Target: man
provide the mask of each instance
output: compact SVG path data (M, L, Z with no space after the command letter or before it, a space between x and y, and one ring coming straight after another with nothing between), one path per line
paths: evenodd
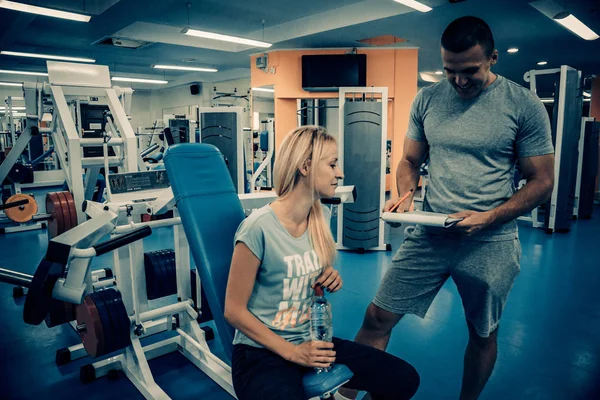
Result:
M447 79L420 91L413 102L402 158L397 167L397 187L400 196L416 189L419 178L419 168L425 156L429 153L429 181L423 205L424 210L447 214L464 219L451 229L418 226L406 228L404 242L394 257L392 266L383 280L374 300L367 309L363 324L354 340L381 349L386 349L392 329L406 312L424 317L431 303L448 277L452 277L462 298L470 340L466 348L460 399L477 399L491 374L496 360L498 323L509 292L518 273L521 251L517 230L516 219L547 199L552 192L554 160L549 118L541 102L534 93L490 71L498 59L491 30L485 22L475 17L463 17L454 21L446 28L441 39L441 54ZM513 178L515 163L517 159L528 184L515 193ZM398 212L408 211L413 199L411 194L398 208ZM398 199L387 201L384 211L388 211ZM340 394L351 397L350 391L342 390Z

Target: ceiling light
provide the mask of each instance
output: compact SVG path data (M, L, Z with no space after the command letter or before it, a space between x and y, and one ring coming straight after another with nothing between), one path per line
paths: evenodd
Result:
M0 73L11 74L24 75L43 76L48 76L48 73L40 72L21 71L9 70L0 70Z
M438 71L440 70L434 72L436 73L434 74L439 75L443 75L443 71Z
M509 53L516 53L520 50L517 48L510 48L506 51Z
M133 82L141 83L162 84L167 84L168 82L169 81L162 80L144 79L138 78L118 77L114 77L110 78L114 81Z
M181 32L187 35L204 38L216 40L236 43L248 45L258 47L262 47L267 48L273 45L270 43L248 39L232 36L226 35L203 31L187 28L186 28Z
M8 51L0 51L0 54L4 55L13 56L27 57L47 59L80 62L88 62L92 63L97 60L87 58L71 57L51 55L41 54L28 53Z
M15 2L11 1L0 1L0 8L3 8L18 11L35 14L52 17L66 19L81 22L89 22L91 16L69 12L61 11L49 8L41 7L34 6Z
M583 92L583 96L589 98L591 98L591 94L586 92Z
M571 14L567 12L561 12L554 16L554 20L577 35L586 40L597 40L600 36Z
M257 88L252 88L252 91L264 92L268 92L273 93L276 91L273 89L267 88L263 88L255 87Z
M0 82L0 86L7 86L22 87L22 83L6 82Z
M156 69L177 70L189 71L210 72L218 72L218 70L213 68L191 67L182 66L170 65L155 65L152 67Z
M412 8L418 11L423 12L428 12L432 10L432 8L426 5L414 0L393 0L396 1L396 2Z
M536 64L542 66L544 65L546 65L549 63L546 61L541 61Z
M13 106L12 109L14 111L21 111L26 110L26 107L24 106ZM6 107L0 107L0 111L5 111L6 109Z
M441 79L440 77L430 73L426 72L420 72L419 75L422 80L426 82L430 82L435 83L440 81Z

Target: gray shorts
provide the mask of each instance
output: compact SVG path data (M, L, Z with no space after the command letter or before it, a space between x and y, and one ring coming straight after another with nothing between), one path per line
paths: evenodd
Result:
M372 303L385 310L398 314L414 314L423 318L438 292L448 278L452 277L461 296L466 318L473 326L480 337L487 337L497 327L508 295L520 270L521 247L518 238L500 241L478 241L468 238L460 238L428 234L418 227L408 227L405 231L405 240L393 258L391 268L386 274Z

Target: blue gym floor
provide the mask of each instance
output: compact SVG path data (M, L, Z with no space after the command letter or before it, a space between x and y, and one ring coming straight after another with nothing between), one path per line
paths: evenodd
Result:
M520 234L523 251L521 273L510 296L499 331L499 355L495 370L481 399L600 399L600 250L600 207L596 206L594 219L575 221L571 233L549 235L520 222ZM77 334L67 325L49 329L43 324L37 327L25 325L22 320L22 299L12 299L12 285L0 284L0 399L109 399L139 399L143 398L121 372L115 381L105 377L85 385L79 382L79 367L92 361L89 357L58 367L54 363L55 350L79 343ZM460 388L463 352L467 341L467 334L460 298L453 283L449 281L441 290L425 319L407 315L394 330L388 351L407 360L415 366L421 375L421 386L415 399L457 399ZM333 305L335 336L351 339L359 328L365 311L390 263L392 253L377 252L362 254L341 252L337 264L344 279L344 290L330 296ZM149 362L157 383L174 399L231 399L228 395L181 355L173 353ZM33 231L0 236L1 267L32 274L48 246L46 231ZM146 251L169 247L169 229L162 229L145 241ZM395 252L402 240L402 227L387 234ZM110 254L96 259L93 267L110 266ZM211 344L219 354L219 342Z

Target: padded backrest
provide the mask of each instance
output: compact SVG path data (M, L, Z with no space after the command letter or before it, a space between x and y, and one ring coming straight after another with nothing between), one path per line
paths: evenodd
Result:
M234 330L224 319L225 295L231 259L233 252L235 232L245 216L228 170L221 153L215 146L207 144L189 144L171 145L165 153L164 162L174 195L187 239L197 268L201 278L202 288L205 292L221 340L227 356L231 359L232 343Z

